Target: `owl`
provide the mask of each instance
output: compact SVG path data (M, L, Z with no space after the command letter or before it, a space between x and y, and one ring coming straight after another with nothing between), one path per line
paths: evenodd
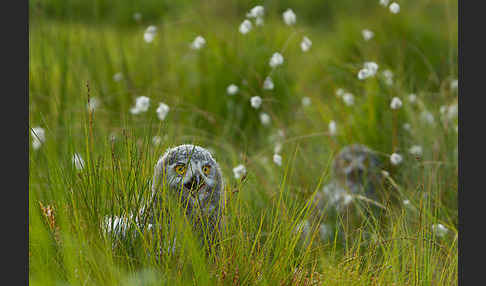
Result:
M377 200L382 197L380 192L383 181L383 177L381 173L381 161L376 152L363 145L358 144L354 144L342 148L333 161L332 166L332 174L331 181L323 187L322 192L317 192L315 201L316 205L314 216L316 218L325 218L326 222L317 221L313 223L320 223L319 230L323 241L328 240L336 234L342 238L345 236L344 226L354 228L360 225L363 222L364 216L370 215L369 210L376 216L378 210L371 204L364 212L359 210L355 203L359 196L361 196L360 202L368 202L362 200L363 197L373 201Z
M185 144L173 148L169 148L165 153L158 161L155 166L152 182L152 197L156 198L158 193L162 192L163 185L167 188L167 193L177 200L182 210L189 218L195 229L203 232L206 239L208 238L210 245L214 238L215 231L219 228L222 212L224 205L224 195L223 178L219 165L214 159L209 151L200 146Z
M359 144L355 144L344 147L334 159L333 166L334 177L343 188L354 194L362 194L369 197L376 197L378 188L382 179L381 172L381 163L377 154L367 147Z
M341 210L354 200L354 195L360 195L376 201L378 195L378 191L382 183L381 162L377 154L366 146L358 144L353 144L342 149L334 159L332 166L333 173L331 182L324 187L322 193L317 198L322 198L321 205L325 204L329 206L335 206L337 210Z

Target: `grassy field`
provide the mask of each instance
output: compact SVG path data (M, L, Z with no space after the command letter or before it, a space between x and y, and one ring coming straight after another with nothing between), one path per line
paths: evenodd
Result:
M377 0L361 1L187 1L29 0L29 121L32 145L29 151L29 280L32 285L433 285L457 285L457 239L458 134L457 99L457 1L419 0L399 1L400 11L395 14ZM225 182L226 198L225 219L215 251L206 252L181 215L155 234L129 218L126 238L104 232L101 226L106 215L127 216L138 213L148 200L155 163L168 147L186 143L197 144L209 149L221 167ZM319 211L313 203L333 177L332 161L342 147L355 143L364 144L379 153L386 174L380 210L366 213L367 204L354 196L347 213L341 215L330 208ZM254 5L264 5L263 26L254 24L246 35L239 32L240 25ZM365 62L375 62L378 66L377 74L362 80L357 77ZM148 110L134 115L130 112L139 96L150 98ZM297 20L293 25L286 25L281 13L292 8ZM275 52L282 53L283 64L272 69L268 62ZM236 178L232 169L242 163L247 171L245 179ZM207 41L201 49L192 49L190 45L199 34ZM159 103L165 103L170 109L162 121L158 116ZM156 28L151 43L143 40L152 24ZM256 95L263 99L260 108L254 108L249 100ZM390 156L395 152L404 159L398 164L391 164ZM305 36L313 42L306 52L300 46ZM375 35L366 41L361 30L370 29ZM175 251L166 251L174 237L178 237ZM399 108L391 109L394 96L402 100ZM273 89L264 89L267 76L273 80ZM227 94L231 83L239 87L236 94ZM340 88L352 95L352 101L339 93ZM421 146L421 155L412 154L413 146ZM260 118L263 112L271 119L266 125ZM281 156L282 164L274 163L274 153ZM76 153L82 158L82 164L72 159ZM328 226L324 235L321 225Z

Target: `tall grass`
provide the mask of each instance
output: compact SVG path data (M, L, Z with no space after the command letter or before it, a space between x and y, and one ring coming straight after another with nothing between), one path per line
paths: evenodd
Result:
M457 102L457 93L450 81L457 77L457 10L456 3L410 1L402 4L401 12L395 16L375 1L305 2L265 2L265 24L241 36L237 28L254 2L222 3L185 1L171 4L158 1L112 3L108 1L30 1L31 29L29 33L29 123L46 129L46 140L38 150L29 149L29 281L34 285L158 285L163 284L242 285L453 285L457 279L457 118L439 110ZM161 229L149 230L148 223L138 223L133 215L148 205L154 164L168 147L186 142L209 148L222 168L225 180L226 206L216 248L207 252L198 235L169 199L166 203L172 218L160 217ZM323 187L332 180L331 162L341 147L354 143L362 143L377 151L389 176L385 177L383 208L373 211L365 201L355 199L347 213L318 210L315 203ZM394 84L388 86L381 74L361 82L356 76L364 61L374 61L394 73ZM126 236L102 230L106 215L129 217ZM149 111L135 116L128 112L141 94L151 99ZM290 6L298 14L297 26L289 27L282 22L281 12ZM281 51L286 62L272 72L267 62L275 51ZM339 87L354 94L355 104L349 107L334 94ZM158 28L154 43L144 43L142 34L149 24ZM159 121L154 110L161 101L172 108L164 121ZM208 42L202 50L190 50L189 43L200 33ZM282 143L282 166L271 162L276 142ZM245 180L235 179L231 168L243 163L247 169ZM305 34L314 42L310 51L304 54L298 45ZM71 157L78 152L86 162L82 171L74 168ZM93 112L87 111L88 98L98 97L102 105ZM276 86L272 91L262 90L263 81L270 73ZM258 111L250 106L250 96L262 96L263 105ZM389 154L399 152L405 160L397 166L390 163ZM373 29L376 37L365 42L360 34L363 28ZM407 151L416 143L424 148L418 159ZM241 89L237 95L226 95L226 87L234 82ZM391 97L401 97L403 108L390 110ZM336 120L339 133L332 137L328 129L329 120ZM272 116L269 126L260 123L259 113L263 111ZM440 223L449 230L443 236L431 226ZM320 235L322 222L329 226L327 237ZM133 12L142 12L142 22L133 21ZM304 96L311 98L311 106L300 104ZM163 138L159 146L151 142L154 135ZM407 100L410 93L418 94L415 104ZM120 82L112 78L119 71L124 75ZM431 123L423 115L426 111L435 117Z

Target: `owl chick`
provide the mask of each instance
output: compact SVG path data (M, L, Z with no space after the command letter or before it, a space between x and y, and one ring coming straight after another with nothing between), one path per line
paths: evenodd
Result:
M382 178L380 166L381 162L377 154L367 147L359 144L353 144L342 149L335 158L332 166L333 174L333 178L331 182L323 188L323 192L327 199L327 204L336 206L339 209L348 204L353 200L353 195L361 195L371 199L376 199L378 192L378 188L381 186Z
M224 200L223 178L219 165L214 159L209 151L199 146L187 144L168 149L155 165L152 183L152 197L155 198L158 192L161 192L164 185L167 187L169 193L176 198L196 229L204 228L204 236L211 243L215 230L219 227Z
M370 197L376 196L376 192L382 178L380 169L381 163L377 154L364 145L356 144L344 147L339 153L333 163L333 168L334 176L340 185L354 194L358 194L360 193Z

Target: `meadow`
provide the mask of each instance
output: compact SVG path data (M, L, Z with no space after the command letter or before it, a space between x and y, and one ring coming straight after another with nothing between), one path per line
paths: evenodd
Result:
M29 283L37 285L456 285L458 260L458 102L458 33L457 0L420 0L398 1L399 9L390 1L377 0L305 1L188 1L30 0L29 5L29 211ZM181 216L163 227L166 240L129 216L138 213L149 199L155 163L167 148L188 143L208 148L223 170L226 196L223 225L215 251L207 252ZM316 216L316 199L333 177L332 162L342 147L356 143L365 145L379 153L384 181L379 211L367 212L368 205L361 198L351 195L347 214L336 213L331 206ZM127 237L103 229L106 216L127 216ZM256 5L264 6L264 15L255 16L251 12ZM178 237L175 251L170 251L172 238ZM243 177L236 171L242 165L245 171Z

